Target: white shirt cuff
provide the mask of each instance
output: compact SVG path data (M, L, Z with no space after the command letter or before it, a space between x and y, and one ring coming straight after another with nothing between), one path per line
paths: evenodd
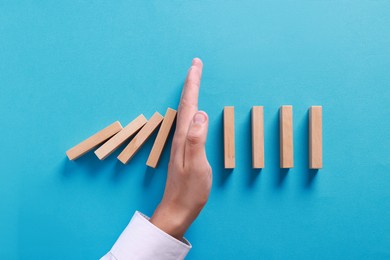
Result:
M178 259L183 259L188 253L192 246L184 237L182 242L166 233L151 223L148 217L137 211L136 211L128 225L122 233L108 254L101 259L105 260L144 259L159 259L163 260Z

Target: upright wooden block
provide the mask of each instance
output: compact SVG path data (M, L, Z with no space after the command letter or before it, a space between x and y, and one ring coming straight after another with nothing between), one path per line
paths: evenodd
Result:
M280 109L280 168L294 168L293 149L293 117L292 106L282 106Z
M224 167L227 169L231 169L235 168L235 141L234 120L234 107L232 106L225 106L224 109Z
M165 145L173 124L176 117L176 110L174 110L170 108L168 108L165 114L163 121L156 138L151 151L147 160L146 165L153 168L156 168Z
M131 122L119 132L100 147L100 148L95 151L96 156L101 160L103 160L107 157L132 136L142 127L146 124L147 120L143 114L141 114Z
M123 164L126 164L135 154L150 136L157 128L163 120L163 116L157 112L154 113L154 114L144 126L119 155L118 158Z
M253 106L252 109L252 114L251 118L252 126L252 168L258 169L260 168L264 168L264 111L263 106Z
M66 152L67 155L70 160L74 160L78 158L93 149L97 146L105 141L117 133L121 130L122 130L122 127L119 121L117 121L103 129L82 142L70 149Z
M322 169L322 106L311 106L309 113L309 169Z

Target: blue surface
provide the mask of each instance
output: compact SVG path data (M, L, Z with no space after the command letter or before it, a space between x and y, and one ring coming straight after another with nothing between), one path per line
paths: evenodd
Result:
M0 104L1 108L0 221L0 258L5 259L96 259L109 250L136 209L151 215L163 193L169 150L164 151L160 165L156 170L147 169L145 163L153 141L149 141L127 166L122 166L115 158L119 151L102 163L92 154L70 163L65 156L65 150L117 119L126 124L142 112L149 118L156 110L163 114L168 106L176 107L186 72L193 57L200 56L205 63L201 94L200 108L209 112L210 124L207 152L214 171L214 182L209 202L186 236L194 246L187 259L390 259L390 138L389 134L390 122L390 1L170 1L12 1L2 0L0 4ZM288 172L279 170L278 107L285 104L294 105L295 167ZM308 108L312 105L323 105L324 169L317 173L308 170ZM265 105L265 138L266 168L260 172L251 169L250 138L250 109L252 105ZM237 168L231 173L222 169L222 109L224 105L235 105L236 111Z

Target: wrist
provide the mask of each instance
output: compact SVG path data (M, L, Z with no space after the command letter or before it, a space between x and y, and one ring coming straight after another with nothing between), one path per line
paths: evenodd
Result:
M186 210L178 207L174 205L166 205L162 202L157 208L151 217L150 222L168 234L174 237L179 240L183 240L182 239L186 231L194 220L190 213Z

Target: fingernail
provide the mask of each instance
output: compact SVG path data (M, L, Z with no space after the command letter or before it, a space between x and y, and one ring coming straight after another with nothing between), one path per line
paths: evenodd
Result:
M207 118L206 118L205 114L197 112L194 117L193 119L193 123L196 124L202 124L206 122Z
M195 57L192 61L192 65L201 64L202 63L200 59L196 57L196 59Z

